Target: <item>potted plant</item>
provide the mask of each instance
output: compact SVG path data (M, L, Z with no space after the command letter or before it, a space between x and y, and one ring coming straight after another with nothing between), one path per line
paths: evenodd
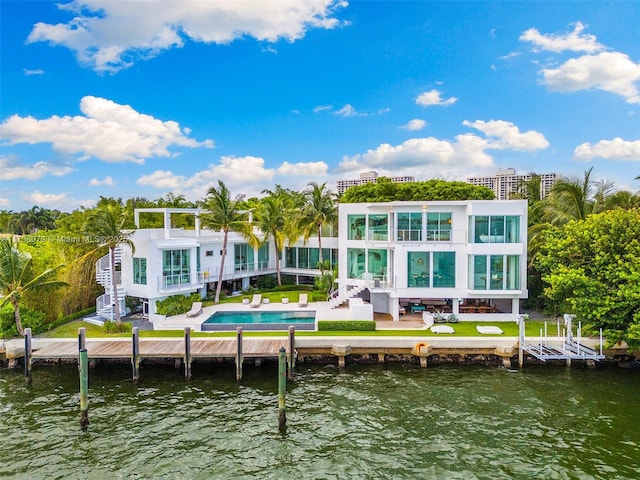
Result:
M243 296L242 303L244 304L248 304L250 303L250 299L249 298L245 296L244 298Z
M443 312L439 310L436 310L433 314L434 319L434 323L446 323L446 318Z
M284 296L281 299L281 303L284 304L288 304L289 302L289 301L288 297Z
M448 315L447 320L448 323L458 323L459 320L457 316L453 313L452 313Z

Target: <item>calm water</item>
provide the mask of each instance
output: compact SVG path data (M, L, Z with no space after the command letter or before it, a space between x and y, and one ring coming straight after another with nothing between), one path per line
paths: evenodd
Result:
M100 366L90 373L90 430L80 432L76 366L35 366L33 386L25 387L21 371L0 370L0 478L65 479L69 478L330 479L640 479L640 371L528 366L521 373L491 367L439 366L424 370L408 364L349 366L344 372L333 366L299 365L296 380L287 391L288 425L286 436L277 433L277 369L274 363L245 367L245 378L240 385L234 380L234 366L193 364L194 378L187 383L178 369L143 364L140 385L131 384L129 366Z

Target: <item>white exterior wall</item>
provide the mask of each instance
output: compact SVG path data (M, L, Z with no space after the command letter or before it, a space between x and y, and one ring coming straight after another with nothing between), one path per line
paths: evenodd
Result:
M523 200L505 201L488 200L484 201L420 202L393 202L383 203L339 204L339 285L342 290L350 285L366 284L370 289L375 311L390 313L397 319L399 298L433 299L452 299L453 312L457 312L457 299L491 298L514 299L527 298L526 280L527 250L527 202ZM489 290L475 291L470 288L470 255L520 255L519 274L520 290ZM422 287L408 287L408 266L407 261L409 252L455 252L455 286L444 288ZM413 242L396 241L396 216L398 212L452 213L451 241L424 240ZM520 216L520 243L473 243L469 241L470 217L479 215L498 216ZM386 249L388 253L388 266L386 281L377 283L367 279L348 279L348 257L347 250L351 248L368 249ZM348 240L348 216L355 214L390 214L388 241ZM382 294L393 300L386 307ZM426 215L423 219L423 232L426 227Z

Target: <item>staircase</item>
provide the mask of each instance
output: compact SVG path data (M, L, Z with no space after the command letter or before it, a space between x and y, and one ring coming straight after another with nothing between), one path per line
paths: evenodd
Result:
M108 319L112 319L115 315L115 309L112 300L112 273L110 263L110 253L100 258L96 263L96 281L105 289L105 293L96 299L96 315ZM117 285L117 295L121 306L123 306L126 292L122 285ZM121 264L122 253L120 248L115 248L115 265ZM119 272L115 272L117 284L120 284ZM121 314L124 314L124 309L121 307Z
M332 296L329 301L329 307L332 309L336 308L357 295L367 288L365 285L348 285L342 288L341 288L335 292Z

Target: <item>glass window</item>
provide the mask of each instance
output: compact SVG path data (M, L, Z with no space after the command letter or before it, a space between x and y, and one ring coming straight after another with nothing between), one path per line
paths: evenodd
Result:
M489 243L489 216L476 216L474 224L474 233L475 243Z
M472 272L473 278L472 288L478 290L487 290L487 255L477 255L473 257L473 268Z
M505 220L504 216L490 216L490 243L504 243L505 241L504 232Z
M416 242L422 240L422 214L419 212L403 212L397 214L397 241L406 242Z
M349 240L364 240L365 224L365 215L348 215L348 230L349 228L348 237Z
M434 241L451 241L451 234L452 214L449 212L434 212L432 213L427 213L427 240Z
M490 258L490 290L501 290L505 288L503 288L504 266L504 260L503 255L491 255Z
M234 244L234 267L235 271L246 271L250 269L253 270L254 268L254 249L247 244Z
M455 287L455 252L433 252L433 288L442 287Z
M259 269L264 269L268 267L269 259L269 245L270 244L266 243L262 245L261 245L258 250L258 259Z
M382 279L386 278L387 272L387 250L383 249L368 249L368 263L367 270L373 279Z
M506 264L507 269L506 272L506 290L519 290L519 274L520 267L519 256L513 255L509 255L505 258L507 259Z
M408 277L407 282L408 287L429 287L430 282L429 279L430 266L429 259L429 252L408 252L407 273Z
M505 239L506 243L520 243L520 216L507 216L505 221L505 225L506 237Z
M388 214L376 214L368 216L369 228L369 234L368 239L375 241L386 241L388 238Z
M365 249L347 249L347 278L361 278L363 273L365 272Z
M298 268L310 268L309 261L309 249L305 247L298 247Z
M163 250L163 276L165 285L173 285L188 284L190 281L190 252L187 248L183 250Z
M141 258L133 257L133 284L147 285L146 258Z

